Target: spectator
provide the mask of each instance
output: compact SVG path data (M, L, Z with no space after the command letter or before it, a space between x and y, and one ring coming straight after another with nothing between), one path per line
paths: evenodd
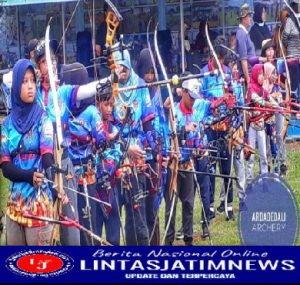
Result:
M286 56L289 58L288 63L291 80L292 97L300 103L300 66L299 62L300 58L300 30L299 21L294 14L298 14L299 10L298 6L300 2L299 0L292 0L291 7L293 10L295 12L289 11L289 16L286 20L282 37L283 42L287 49Z
M254 8L254 14L253 18L254 24L251 28L250 33L251 40L253 41L255 47L256 55L260 56L261 52L261 48L263 40L270 38L271 38L271 33L268 27L265 23L267 18L267 14L266 7L264 4L260 3L255 3Z
M97 30L96 34L95 45L95 49L96 57L100 57L103 56L103 52L105 49L106 40L107 28L106 18L108 11L108 4L104 1L103 12L104 13L102 16L101 22ZM107 77L110 73L110 69L102 64L99 67L98 71L99 73L99 77L102 78ZM102 59L99 63L103 63Z
M253 57L255 57L255 48L253 43L250 37L248 30L250 28L252 19L253 11L251 11L249 6L246 2L245 4L241 5L238 19L240 20L240 24L236 36L236 51L239 56L239 60L240 60L238 69L240 70L246 82L248 86L250 82L250 67L249 60Z
M199 24L199 31L196 37L196 41L195 46L196 50L198 50L201 54L205 54L209 50L208 48L208 44L206 38L205 31L206 21L202 20Z

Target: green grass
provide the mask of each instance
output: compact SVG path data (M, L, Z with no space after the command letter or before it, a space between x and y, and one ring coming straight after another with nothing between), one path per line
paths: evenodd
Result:
M2 173L0 170L0 210L4 212L5 212L5 209L7 201L8 185L7 179L6 181L2 175Z
M214 245L240 245L241 243L239 237L237 224L238 202L235 184L234 185L234 210L236 214L236 218L235 221L226 222L225 215L216 215L216 218L212 222L210 228L212 239ZM288 153L288 175L285 179L293 190L299 206L300 200L300 166L298 163L300 160L300 152L296 150L290 150ZM194 245L208 245L210 244L208 240L202 241L201 236L202 232L200 222L201 211L199 195L196 192L194 214ZM7 194L8 184L2 176L0 171L0 209L4 211L7 200ZM163 230L165 221L164 220L164 201L160 208L160 220L161 238L165 232ZM176 223L178 229L181 225L181 204L178 202L177 216ZM215 202L215 208L219 203L218 199L219 195L219 183L217 183ZM184 241L176 241L175 244L182 245ZM296 245L300 245L299 238ZM124 215L122 215L123 221L124 226Z

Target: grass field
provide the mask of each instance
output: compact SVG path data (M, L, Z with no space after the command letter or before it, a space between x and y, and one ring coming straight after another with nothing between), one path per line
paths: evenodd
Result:
M217 215L215 219L213 220L210 228L213 242L214 245L240 245L241 243L239 237L237 224L238 202L235 185L234 186L234 209L236 216L235 221L226 222L225 215ZM288 145L288 174L285 179L294 191L298 204L300 203L300 163L299 165L300 157L300 142L296 142ZM194 245L210 245L208 240L202 241L201 236L200 216L201 210L199 196L197 195L195 199L194 222ZM0 174L0 207L4 212L7 196L7 192L8 184ZM164 205L162 205L160 211L160 228L163 229L164 222ZM179 228L181 224L181 215L180 202L177 211L177 227ZM217 187L215 200L216 202L215 207L217 207L219 203L218 199L219 195L219 187ZM176 244L182 245L184 241L177 241ZM296 245L300 245L299 238ZM164 232L162 229L161 234L162 236Z

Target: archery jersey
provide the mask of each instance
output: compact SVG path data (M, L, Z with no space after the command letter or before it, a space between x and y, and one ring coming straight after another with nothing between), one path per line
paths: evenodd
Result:
M166 153L165 153L170 146L169 139L170 130L167 122L166 115L165 117L163 106L161 106L161 103L159 97L160 94L157 92L161 92L157 89L152 99L153 110L155 111L155 118L153 119L153 123L154 129L159 136L161 136L162 140L162 144L163 154L166 155Z
M221 98L224 97L224 83L221 74L217 75L219 76L215 76L203 77L200 91L203 96L203 98L208 100L212 102L212 103ZM212 112L210 116L205 119L206 124L210 124L217 119L224 118L227 116L227 108L225 104L223 104L218 107L218 117L216 117ZM213 71L213 67L212 60L210 60L208 64L202 69L202 72L209 72ZM223 65L223 71L226 77L227 74L231 79L231 72L229 68L227 66Z
M231 83L231 88L230 86L231 91L235 96L236 105L240 107L243 106L244 106L245 102L243 92L243 86L238 82L233 80Z
M64 85L57 88L58 102L61 114L61 119L63 132L64 142L67 146L71 143L70 139L70 135L68 129L68 121L72 114L72 110L76 107L77 93L79 86ZM37 95L37 100L40 104L42 108L46 111L52 122L55 123L56 121L52 90L50 89L47 90L41 86L38 90Z
M40 121L36 123L30 131L24 135L18 133L14 127L10 116L8 116L3 125L1 152L3 162L11 162L18 168L25 170L42 170L42 165L41 158L43 154L49 153L53 154L53 129L51 121L44 113ZM36 189L30 184L26 182L10 182L7 209L7 215L14 221L24 226L33 227L41 226L45 224L44 222L34 220L23 217L23 213L27 213L36 216L52 217L53 208L52 193L48 184L43 184L40 189Z
M130 92L122 93L116 97L113 114L114 120L114 125L118 126L118 128L121 128L124 122L126 115L126 110L119 96L121 96L123 101L130 107L129 114L128 122L124 128L122 134L123 137L126 138L130 136L130 144L137 144L143 149L144 147L142 142L144 137L144 133L142 127L143 123L147 122L153 119L155 115L154 114L153 108L149 93L147 87L142 89L134 90ZM126 85L119 84L119 87L132 86L128 84L133 84L139 85L144 84L144 81L135 75L134 80L130 80ZM133 73L133 69L131 72Z
M206 147L207 143L207 138L204 132L202 123L206 117L210 115L210 110L211 102L207 100L201 99L196 99L193 107L192 111L189 111L183 106L182 101L175 104L176 127L178 131L178 135L179 145L181 148L181 162L183 163L189 161L192 155L193 149L200 149ZM191 123L197 124L196 131L194 132L186 132L185 127Z
M122 155L121 145L116 141L110 141L107 145L106 150L102 153L100 158L99 152L96 157L96 162L97 174L96 172L97 181L101 180L101 178L106 172L112 179L114 175L117 167L121 159ZM107 138L109 135L116 136L118 132L118 129L109 122L107 122L103 124L103 128L106 133Z
M102 118L100 112L95 106L91 105L84 110L80 115L75 118L70 118L68 126L70 134L71 139L71 143L69 149L70 159L73 161L74 165L79 165L82 163L87 164L88 160L92 158L93 154L93 144L98 149L104 146L106 139L106 135L103 126Z

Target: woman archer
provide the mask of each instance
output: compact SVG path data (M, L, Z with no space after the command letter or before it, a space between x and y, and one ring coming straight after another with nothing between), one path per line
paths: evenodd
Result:
M54 160L53 155L53 129L52 124L39 105L36 100L36 78L33 65L28 59L21 59L16 64L13 70L12 99L12 109L11 113L4 122L1 140L1 147L2 165L3 174L10 182L6 216L7 230L7 245L29 245L33 246L42 245L50 245L52 229L52 225L38 220L27 218L26 215L51 218L53 210L53 199L51 189L48 184L44 182L44 178L43 169L46 174L47 178L51 180L51 166Z

